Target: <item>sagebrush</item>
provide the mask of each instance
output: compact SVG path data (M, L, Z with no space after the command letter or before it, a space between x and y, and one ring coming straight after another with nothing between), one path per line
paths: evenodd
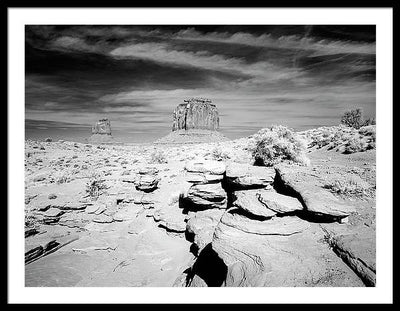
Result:
M211 155L214 160L220 161L225 160L230 158L229 154L220 147L218 146L212 150Z
M164 152L160 150L155 150L150 156L150 163L155 163L159 164L168 163L167 157L166 156Z
M86 191L88 194L92 199L97 199L100 195L104 193L104 191L108 188L106 184L104 179L99 175L97 174L93 174L89 179L89 180L86 185Z
M274 125L271 127L265 128L253 135L251 144L252 154L256 165L271 166L286 161L293 162L305 165L309 165L310 161L306 154L306 142L294 132L285 126L278 125Z
M326 183L322 188L328 189L332 192L338 195L345 196L353 196L360 197L365 196L371 194L372 188L369 184L361 180L355 178L350 177L343 180L334 180Z

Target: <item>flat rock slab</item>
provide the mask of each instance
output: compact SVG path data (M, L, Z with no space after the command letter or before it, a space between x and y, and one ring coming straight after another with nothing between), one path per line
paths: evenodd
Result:
M157 187L160 180L159 178L153 175L139 175L139 178L136 180L135 185L137 190L146 191L154 191Z
M124 208L120 210L119 210L115 213L112 216L115 221L129 221L135 219L138 215L142 209L141 208L137 208L137 206L131 207L128 206Z
M204 184L209 183L218 182L222 181L224 176L222 175L218 175L199 173L193 173L187 172L185 175L185 180L190 183L195 184Z
M137 180L138 179L134 176L123 176L121 179L122 182L129 183L135 183Z
M222 187L220 183L214 184L205 184L193 185L189 190L187 195L187 199L193 204L198 207L203 208L218 208L225 209L227 206L227 195L225 191Z
M91 214L95 214L98 210L103 208L103 212L104 211L106 206L102 203L97 203L96 201L96 203L88 205L85 210L86 213Z
M146 167L142 168L138 171L138 174L143 175L156 175L159 171L159 169L155 167L151 166Z
M254 234L265 235L277 235L286 236L296 234L308 229L310 227L309 223L295 216L279 217L275 217L271 219L263 220L255 220L251 219L239 214L231 213L235 210L231 210L223 215L221 219L221 223L248 233Z
M306 211L317 214L340 218L349 216L353 212L355 212L355 208L342 200L336 197L330 192L318 185L318 179L312 175L311 169L307 167L298 167L279 165L276 168L278 186L284 191L290 193L302 201L305 207Z
M46 217L56 217L60 216L64 214L64 211L61 210L57 208L50 208L45 212L42 214Z
M73 198L70 197L72 196L60 196L56 198L48 200L48 204L53 208L57 208L63 210L81 210L85 209L88 204L89 203L77 202L73 202Z
M70 228L84 228L92 219L92 215L84 214L83 215L76 213L66 213L59 218L58 224L66 226Z
M63 210L82 210L86 208L87 204L85 203L76 203L68 202L63 205L58 207L59 208Z
M332 252L326 244L318 241L322 240L322 231L315 223L311 228L300 233L288 236L274 235L263 235L248 233L240 229L227 225L221 221L215 230L212 245L213 251L223 260L227 270L223 286L234 287L328 287L365 286L354 272L339 258Z
M290 212L298 211L303 209L302 205L298 199L288 196L283 195L271 190L272 191L258 191L258 197L259 201L263 204L269 209L279 214L292 213Z
M195 161L190 161L186 162L185 166L185 170L188 172L199 173L206 173L214 175L222 175L224 174L226 170L226 166L224 162L208 160L193 160Z
M114 221L113 217L103 214L99 214L101 215L97 215L93 217L93 222L100 223L110 223Z
M253 215L268 218L275 216L277 214L274 210L267 208L265 204L261 203L259 199L259 195L260 191L258 189L254 190L243 190L234 192L235 199L233 203L234 206L247 212Z
M226 177L228 185L234 189L243 189L262 188L272 184L274 180L275 176L275 169L267 167L255 166L250 165L246 164L235 163L231 163L227 165L226 172Z
M167 206L162 209L156 210L153 215L154 220L160 225L170 231L175 232L182 233L186 231L186 215L182 213L182 209L175 205L173 206Z

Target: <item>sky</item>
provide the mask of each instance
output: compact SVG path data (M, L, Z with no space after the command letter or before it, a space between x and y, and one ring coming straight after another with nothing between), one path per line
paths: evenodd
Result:
M348 110L362 107L365 118L375 117L375 86L376 56L375 26L343 25L259 25L255 26L237 25L208 25L204 26L188 25L125 26L117 25L26 25L25 30L25 133L27 139L43 139L47 137L77 141L82 141L90 136L92 125L98 120L106 117L110 120L113 136L120 142L149 142L168 134L172 128L172 112L185 98L198 97L209 98L218 107L220 118L220 131L231 139L248 136L262 128L276 124L282 124L296 130L339 124L341 115Z

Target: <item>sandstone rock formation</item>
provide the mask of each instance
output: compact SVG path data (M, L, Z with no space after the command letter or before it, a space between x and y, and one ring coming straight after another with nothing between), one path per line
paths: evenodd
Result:
M208 173L214 175L221 175L225 173L226 167L225 163L216 161L206 161L200 160L198 161L190 161L186 162L185 166L185 170L189 172L196 173Z
M215 184L200 184L192 186L189 190L187 198L196 208L200 209L215 208L219 208L223 209L227 207L227 195L220 183Z
M218 132L219 126L219 117L218 110L211 100L202 98L191 98L185 100L174 109L173 116L172 132L166 136L156 141L157 144L181 144L206 143L226 141L230 140L222 134Z
M101 119L92 126L92 136L87 140L91 143L106 143L113 142L113 137L111 133L111 126L110 121L107 118Z
M140 175L138 179L136 181L136 189L148 192L155 190L157 187L159 180L160 179L155 176L149 175Z
M189 218L186 229L189 235L193 235L193 242L197 249L198 255L208 244L212 242L213 235L216 227L221 218L224 213L224 210L218 209L209 209L203 211L193 212L189 213Z
M100 134L111 135L111 127L110 122L106 117L105 119L101 119L92 126L92 134Z
M178 208L174 208L171 206L167 206L166 208L157 210L153 215L153 219L162 227L167 229L169 231L180 233L184 233L186 230L186 218L184 214Z
M181 130L200 129L213 130L218 130L219 126L219 118L218 111L215 105L208 99L198 98L184 99L184 103L177 106L173 113L173 122L172 131Z
M354 207L348 204L336 197L331 193L320 187L316 186L313 182L314 177L310 173L306 173L303 168L299 168L296 170L290 167L282 165L278 165L276 168L278 186L284 192L294 196L301 201L307 212L312 213L316 216L339 218L347 217L354 211ZM301 180L299 177L301 175Z
M228 165L226 169L226 175L227 181L230 187L234 189L240 190L258 188L263 188L273 183L275 176L275 171L273 168L257 166L253 166L246 164L233 163Z
M234 194L235 199L233 203L234 206L252 215L260 217L269 218L273 217L278 213L266 207L266 205L259 201L259 190L249 190L241 191L235 191Z
M221 184L226 168L226 166L223 162L207 160L196 160L192 161L185 162L186 181L192 184L185 196L186 201L190 203L194 209L198 210L210 208L219 208L223 209L227 207L227 195Z
M318 231L310 228L311 224L296 217L280 217L262 221L247 219L239 215L226 212L219 223L214 232L212 243L212 249L223 261L227 268L224 278L224 286L232 287L243 286L336 286L346 284L358 284L357 279L326 246L315 241L321 237L320 233L315 235ZM329 278L325 277L329 271L336 271L330 274Z
M276 191L261 191L258 197L259 201L265 205L269 209L279 214L291 213L291 212L303 210L303 207L299 200L295 198L277 193Z

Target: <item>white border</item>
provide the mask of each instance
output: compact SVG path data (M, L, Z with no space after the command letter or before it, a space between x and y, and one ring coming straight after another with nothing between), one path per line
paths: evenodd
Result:
M9 161L8 166L8 279L9 303L200 303L392 303L392 210L393 206L392 163L392 86L392 9L260 9L127 9L43 9L13 8L8 11L9 24L8 43L8 68L9 94L8 109L8 157ZM24 24L219 24L377 24L377 122L378 126L377 177L377 286L372 288L166 288L24 288L24 235L22 230L24 215L24 61Z

